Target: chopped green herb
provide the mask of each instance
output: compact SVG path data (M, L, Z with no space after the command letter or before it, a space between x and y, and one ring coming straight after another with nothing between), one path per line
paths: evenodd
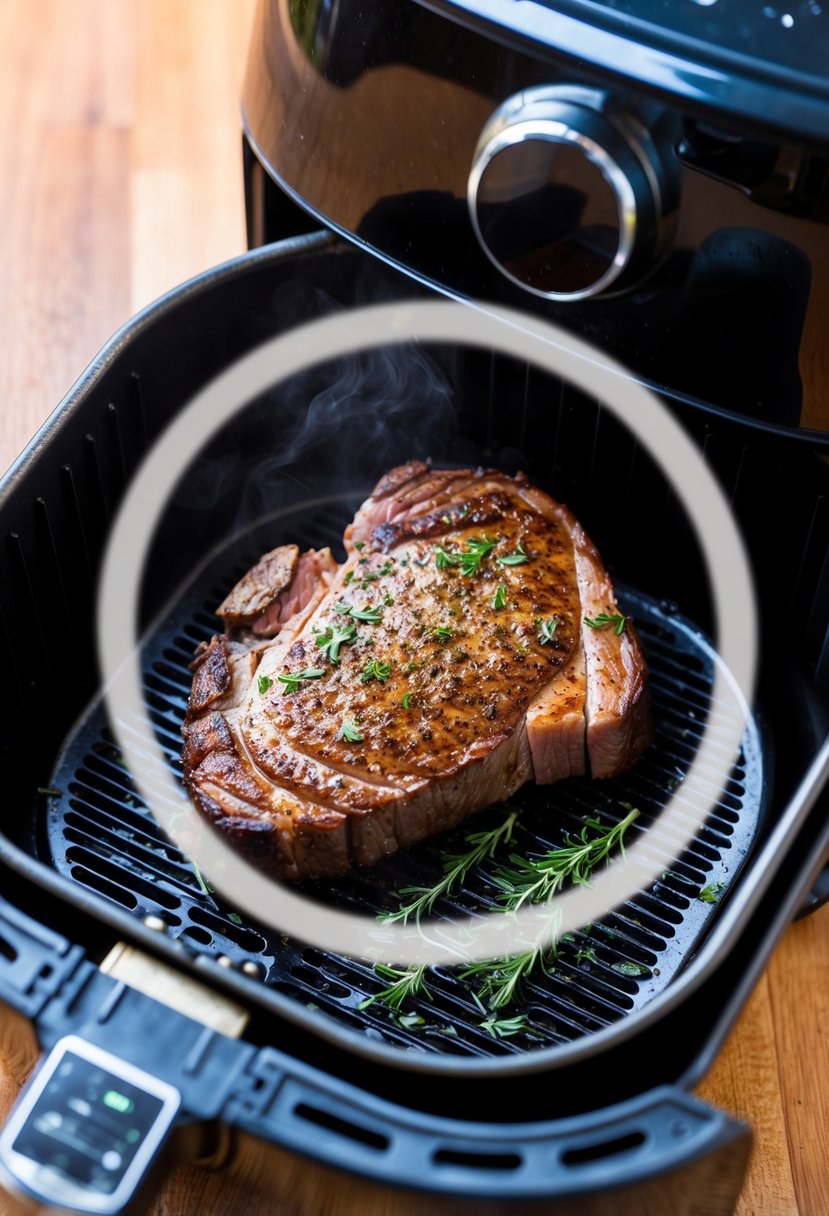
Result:
M390 593L386 592L383 597L383 602L386 607L391 607L394 603L394 597Z
M359 729L359 724L358 720L349 721L345 718L337 735L337 740L353 743L358 743L363 741L363 736Z
M504 584L499 584L492 601L492 609L499 610L505 607L507 600L507 586Z
M516 552L500 557L496 558L498 563L503 566L515 566L526 563L529 559L523 547L523 544L519 542Z
M240 915L236 912L232 912L228 915L228 919L233 923L237 925L242 925L242 919Z
M481 538L471 538L467 541L465 550L454 554L441 545L437 545L435 553L435 562L438 569L446 569L450 567L460 567L461 574L468 577L478 572L481 563L497 542L485 536Z
M377 659L373 659L366 665L361 674L361 682L366 683L375 680L381 683L385 683L391 672L391 664Z
M400 703L404 709L409 710L411 706L411 693L407 691L403 696Z
M612 964L612 969L618 973L631 978L644 978L651 974L650 970L644 965L631 961L623 961Z
M383 613L381 607L367 607L363 609L352 608L350 612L351 617L362 622L371 623L379 623L382 619Z
M718 902L721 893L724 888L724 882L716 882L707 885L700 890L698 897L702 902L712 904Z
M479 1028L485 1031L494 1038L508 1038L528 1031L526 1014L521 1014L508 1018L499 1019L490 1018L483 1022L479 1023Z
M398 1025L405 1029L412 1029L419 1026L425 1025L425 1019L415 1012L404 1013L396 1014L394 1018Z
M538 637L539 643L542 645L553 642L559 621L557 615L549 618L545 621L540 618L536 619L535 624L539 632Z
M592 618L585 616L584 623L593 630L602 630L614 626L614 631L617 636L621 635L625 628L626 622L626 617L619 614L600 613L596 617Z
M353 569L349 569L346 573L343 580L345 585L347 585L351 583L354 577L355 573Z
M432 635L440 642L444 643L450 640L453 635L453 630L447 626L438 626L431 630Z
M257 681L257 688L259 693L262 694L266 693L272 686L274 682L272 678L263 674L258 676Z
M50 787L36 787L36 792L40 795L48 797L59 797L62 795L62 791L56 788Z
M353 606L346 601L340 600L334 606L334 611L339 615L350 615L352 611Z
M339 651L341 646L354 641L356 634L356 627L352 622L342 627L336 625L330 626L323 631L315 630L314 634L316 642L334 665L339 665Z
M441 545L437 545L435 552L435 563L437 568L441 570L460 565L461 559L461 555L451 553Z
M462 555L460 567L462 576L470 576L477 573L482 561L494 547L497 542L485 536L481 539L475 538L468 539L466 550Z
M360 553L365 547L365 541L356 541L354 544L355 549Z
M278 681L283 685L283 694L294 693L301 683L310 680L320 678L325 675L325 669L307 668L298 671L281 674L277 677Z
M591 946L585 946L578 950L575 956L576 962L587 961L597 963L598 961L595 949Z
M385 576L392 572L393 566L393 560L389 558L377 572L379 576Z

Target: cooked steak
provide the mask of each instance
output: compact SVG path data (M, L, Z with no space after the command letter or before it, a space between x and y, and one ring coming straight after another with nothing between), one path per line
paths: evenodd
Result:
M284 879L318 878L377 860L508 796L529 779L547 783L582 773L609 777L632 765L649 741L650 727L644 662L634 627L621 615L599 555L570 511L519 477L483 470L437 470L416 461L387 473L345 531L346 562L338 567L328 550L301 553L292 545L266 553L217 609L228 630L197 653L192 691L184 728L184 774L189 789L201 811L254 858Z

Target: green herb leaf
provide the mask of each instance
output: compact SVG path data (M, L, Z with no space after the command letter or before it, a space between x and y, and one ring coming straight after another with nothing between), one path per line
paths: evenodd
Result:
M429 1001L433 999L426 983L426 966L404 970L377 963L374 968L376 976L393 981L386 988L362 1001L357 1007L360 1011L380 1000L393 1010L399 1011L406 1000L418 996L425 996Z
M348 719L344 719L337 736L337 740L353 743L357 743L362 742L364 737L359 729L359 724L358 720L349 721Z
M632 961L623 961L612 964L612 970L627 977L634 978L642 978L650 976L651 972L646 966Z
M383 613L381 607L367 607L363 609L359 609L352 607L350 610L351 617L359 621L369 623L379 623L382 619Z
M411 706L411 693L407 691L401 699L401 705L405 710L409 710Z
M507 1018L498 1019L490 1018L483 1022L479 1023L479 1028L487 1032L494 1038L502 1039L511 1037L528 1031L526 1014L522 1014Z
M467 834L464 839L468 851L457 854L446 855L443 859L443 877L431 887L406 887L399 890L398 897L414 895L414 899L394 912L380 913L377 919L382 923L401 921L405 924L410 919L420 920L422 915L431 913L437 900L444 895L450 895L469 873L485 859L492 857L499 845L510 843L518 812L515 808L494 828Z
M235 912L231 912L228 916L229 920L236 925L241 926L243 922L241 916Z
M351 569L346 572L343 582L346 586L351 583L355 575L355 570Z
M293 693L299 687L300 683L311 680L320 678L325 675L325 669L309 668L278 675L277 679L283 686L283 693Z
M361 674L361 682L366 683L375 680L381 683L385 683L388 679L391 672L391 664L377 659L373 659L366 665Z
M619 614L600 613L596 617L592 618L585 616L584 623L593 630L602 630L610 627L614 627L614 631L617 636L621 635L625 628L626 622L626 617Z
M498 879L503 893L499 898L506 911L516 912L523 904L545 902L551 899L568 880L578 885L588 885L593 870L617 845L621 845L626 830L640 813L633 807L626 817L614 826L607 828L596 818L588 818L576 838L569 837L566 845L553 849L539 857L510 856L510 866L501 868Z
M451 627L445 626L438 626L431 630L432 635L440 642L443 643L448 642L453 637L453 631Z
M360 553L365 547L365 541L357 541L353 543L355 548Z
M327 627L325 630L314 630L314 636L317 644L327 656L333 665L339 665L339 652L342 645L353 642L356 636L356 627L352 622L342 627L337 625Z
M460 567L461 574L467 577L477 573L483 560L494 547L497 541L485 536L481 538L471 538L467 540L465 549L457 553L450 552L442 545L437 546L435 552L435 562L438 569L446 569L450 567Z
M523 544L519 542L516 552L495 558L500 565L508 567L515 566L526 563L529 559L523 547Z
M266 675L259 675L257 679L257 687L260 694L266 693L272 686L274 682L272 678Z
M711 904L718 902L721 893L725 885L722 881L709 884L701 889L697 897L703 902Z
M545 621L540 618L536 619L535 623L536 627L539 631L538 636L539 644L544 645L553 642L559 622L558 616L552 616Z
M462 575L468 577L477 573L482 561L494 547L497 542L485 536L481 538L471 538L467 541L466 550L462 553L460 567Z
M504 584L499 584L492 601L492 609L499 610L505 607L507 600L507 586Z
M449 552L443 545L437 545L435 552L435 564L437 568L441 570L460 565L461 559L461 555Z

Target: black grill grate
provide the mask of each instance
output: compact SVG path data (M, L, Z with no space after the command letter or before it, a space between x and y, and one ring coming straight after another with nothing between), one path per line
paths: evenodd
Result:
M554 968L524 981L520 1002L496 1016L525 1013L525 1030L504 1039L492 1035L470 986L449 969L433 968L428 979L432 1000L412 1000L396 1016L379 1001L361 1010L359 1004L385 986L369 965L323 952L244 920L210 890L190 863L156 826L115 747L100 704L80 723L61 758L46 805L45 833L52 864L64 875L140 918L157 915L190 951L222 955L304 1006L312 1016L330 1016L370 1037L407 1049L492 1056L575 1040L614 1023L664 989L691 956L748 853L759 824L764 788L761 748L755 725L747 731L738 763L705 826L676 860L676 844L654 820L667 797L680 783L692 759L705 722L712 679L712 655L706 640L667 606L630 591L620 599L637 624L650 666L656 733L655 743L630 773L606 783L574 778L553 787L526 786L511 802L521 808L513 848L535 853L559 845L596 812L607 825L621 820L632 803L642 812L629 831L628 842L645 831L648 845L666 867L663 878L602 921L562 942ZM216 631L216 620L208 609L263 548L289 539L322 545L332 531L330 507L285 518L267 538L252 538L243 557L236 540L193 583L145 646L145 696L157 735L173 769L179 772L180 729L191 679L188 666L195 646ZM440 852L454 848L468 831L496 825L504 810L495 806L453 832L342 879L313 885L314 894L336 905L366 912L398 907L395 892L402 886L427 883L440 875ZM498 892L486 863L457 896L438 904L437 913L449 915L491 909ZM707 885L719 892L713 904L699 898Z

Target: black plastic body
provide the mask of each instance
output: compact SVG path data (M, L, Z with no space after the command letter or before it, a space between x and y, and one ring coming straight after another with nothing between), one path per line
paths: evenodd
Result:
M801 3L789 29L766 16L758 2L750 15L743 7L634 4L460 2L320 5L262 0L257 10L243 97L244 128L259 161L289 199L325 224L433 286L465 297L503 302L547 317L616 355L633 373L662 388L758 420L825 431L829 428L821 350L829 277L829 107L825 71L817 69L829 17ZM621 112L658 101L664 108L659 126L670 132L668 157L679 180L674 232L666 236L643 281L625 291L576 302L547 301L517 287L493 266L476 240L467 205L467 185L479 136L496 109L523 90L540 86L582 86L609 91ZM295 214L288 224L259 228L253 244L304 230Z
M5 479L0 511L4 541L0 600L3 658L14 692L4 699L2 745L10 780L0 832L0 873L5 896L0 933L0 995L33 1019L44 1046L72 1029L179 1082L192 1119L221 1118L298 1151L385 1183L465 1196L586 1197L608 1187L643 1182L742 1136L718 1116L701 1112L686 1091L703 1072L825 856L829 829L816 799L825 776L826 691L820 677L826 627L824 465L820 442L674 404L731 494L748 539L760 587L774 585L784 562L790 591L764 633L761 666L770 680L769 733L780 755L761 854L739 885L740 904L724 910L703 968L661 1015L639 1021L578 1061L500 1075L497 1067L443 1083L419 1074L416 1060L366 1060L317 1029L310 1017L255 1016L247 1043L230 1043L100 974L94 964L118 935L128 937L257 1007L257 981L185 953L122 910L67 881L22 848L60 744L96 687L92 597L109 523L140 455L198 388L239 354L302 319L360 300L409 297L417 290L409 281L321 234L256 251L185 286L129 324L95 362ZM423 443L445 443L438 456L463 458L470 442L550 483L586 517L608 561L654 593L664 589L688 613L704 619L707 599L698 554L661 474L610 427L596 406L561 386L555 406L527 391L527 370L489 359L460 367L452 429L426 432ZM144 615L150 618L177 584L170 556L185 551L192 561L214 540L217 504L183 495L151 557ZM287 460L279 474L289 482L305 468L323 477L340 453L329 435L328 444ZM783 516L759 493L772 479L780 489ZM385 452L356 450L366 478ZM523 406L504 411L503 400L521 385ZM243 484L262 455L261 448L240 466ZM675 1138L665 1140L666 1111L680 1119ZM780 630L790 639L789 655L780 663ZM602 508L623 500L626 518ZM18 763L35 740L33 764ZM501 1121L509 1109L521 1117L514 1125ZM49 627L58 606L61 630Z

